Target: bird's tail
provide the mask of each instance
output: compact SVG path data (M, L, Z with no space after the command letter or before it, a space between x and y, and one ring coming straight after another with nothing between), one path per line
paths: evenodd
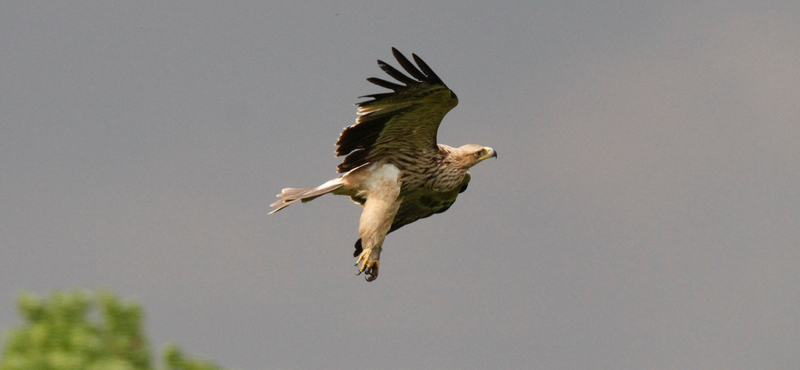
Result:
M329 181L316 187L310 188L286 188L282 189L281 193L276 196L282 199L270 205L276 208L268 214L272 214L298 201L302 201L304 203L323 195L336 190L344 186L344 182L341 177Z

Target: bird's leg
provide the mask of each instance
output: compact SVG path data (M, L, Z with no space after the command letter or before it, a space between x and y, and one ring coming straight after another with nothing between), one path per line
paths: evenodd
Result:
M362 237L362 250L357 257L356 266L360 265L358 275L365 273L367 282L373 281L378 277L379 267L379 260L383 242L388 228L383 226L375 228L368 227L364 227L365 225L369 226L372 223L368 221L363 221L363 216L360 230ZM391 205L390 210L393 210L392 215L396 212L396 207Z
M377 167L372 166L368 168L371 172L365 182L368 187L363 211L360 219L359 228L362 250L357 259L356 266L360 263L359 274L366 272L366 281L374 281L378 275L380 254L382 249L382 245L402 201L399 196L401 187L399 181L399 171L393 164L384 164Z
M373 281L378 277L379 267L379 260L381 247L375 247L363 249L358 258L355 265L362 264L357 275L360 275L362 272L366 274L366 281Z

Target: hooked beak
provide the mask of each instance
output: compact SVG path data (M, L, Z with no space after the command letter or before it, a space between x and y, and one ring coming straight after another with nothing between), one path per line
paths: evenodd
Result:
M489 147L485 147L486 153L481 159L496 158L497 158L497 152L493 149Z

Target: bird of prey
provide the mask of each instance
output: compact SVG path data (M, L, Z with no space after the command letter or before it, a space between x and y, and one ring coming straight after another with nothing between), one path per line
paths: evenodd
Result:
M380 254L386 235L412 222L446 211L466 189L471 177L468 169L486 159L498 156L495 150L481 145L469 144L456 148L437 143L437 130L445 114L458 104L457 97L422 59L412 53L416 66L396 49L392 48L393 55L409 76L379 59L378 66L398 82L392 82L378 78L368 78L368 82L393 91L362 96L370 100L358 102L356 123L344 129L338 138L336 156L346 156L337 169L341 176L311 188L284 188L278 196L280 200L272 204L274 213L298 201L306 202L328 193L348 196L363 207L359 227L359 238L355 244L356 267L360 264L358 274L365 273L367 282L378 278Z

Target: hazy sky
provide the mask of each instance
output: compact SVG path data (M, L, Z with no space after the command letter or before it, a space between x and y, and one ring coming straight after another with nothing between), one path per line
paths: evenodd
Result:
M43 295L62 287L109 288L144 305L154 351L172 341L190 353L238 369L799 369L800 360L800 1L600 1L494 2L424 0L396 2L237 2L5 2L0 13L0 332L20 324L15 309L16 294L25 288ZM438 140L453 146L474 142L495 148L500 157L474 167L470 187L449 211L406 227L386 238L379 280L369 283L356 274L352 255L360 209L344 197L326 196L267 217L276 192L286 186L313 186L335 177L334 142L343 127L354 123L357 96L383 91L364 78L383 75L375 59L392 62L391 47L420 55L458 95L461 104L444 119Z

